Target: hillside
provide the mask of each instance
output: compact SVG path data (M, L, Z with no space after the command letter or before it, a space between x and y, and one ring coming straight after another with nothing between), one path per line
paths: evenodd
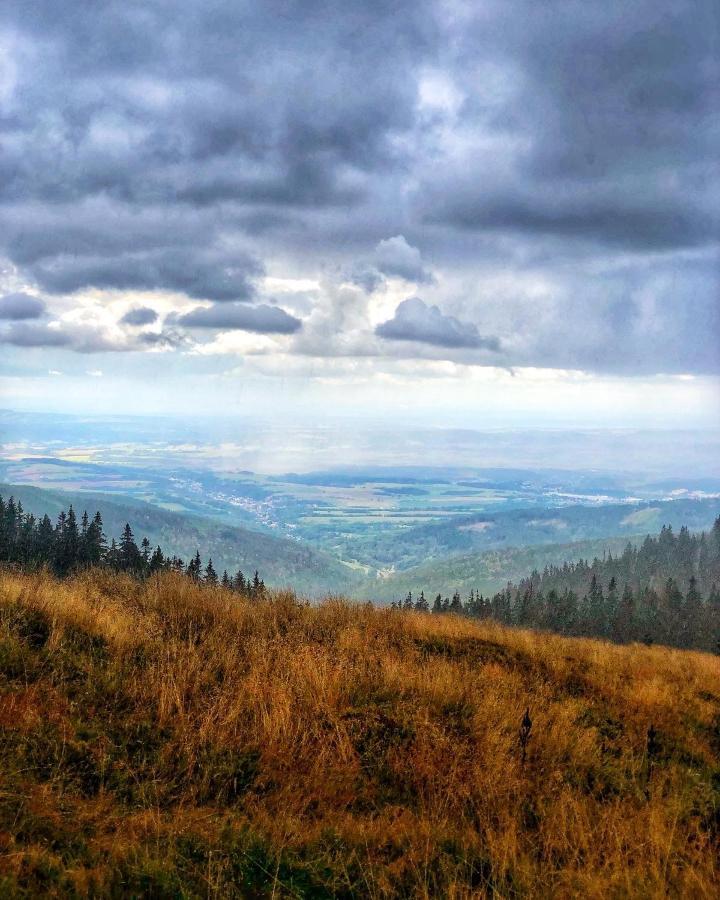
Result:
M716 897L720 843L720 665L717 658L693 652L556 637L458 618L381 610L329 601L312 608L283 593L254 604L171 573L143 580L93 571L66 581L7 573L0 574L0 889L4 896L307 897ZM524 758L518 730L526 707L532 720Z
M371 599L391 601L404 596L409 590L416 594L423 590L429 598L438 593L448 594L458 591L465 597L474 589L489 594L501 589L510 581L517 582L536 569L541 570L547 565L560 565L570 559L602 557L606 553L620 554L628 544L641 541L643 536L634 535L627 537L605 538L578 542L534 545L523 547L507 547L481 552L457 555L432 560L407 570L402 570L375 580L362 589L361 596Z
M648 535L635 545L628 542L622 552L606 548L592 558L559 561L545 558L540 548L490 553L486 566L506 567L526 564L526 572L535 556L532 571L514 583L511 579L496 593L485 597L483 579L478 577L466 596L461 595L453 560L392 576L390 588L402 583L404 574L412 578L403 599L398 596L390 606L419 611L452 612L483 619L491 617L503 623L545 629L567 635L606 638L625 643L639 640L717 653L720 642L720 516L710 530L693 533L684 525L676 534L670 526L664 526L656 537ZM460 558L459 574L477 575L483 557ZM578 551L583 545L571 545L565 549ZM431 586L440 588L434 598Z
M86 508L91 514L99 509L107 535L118 536L128 522L138 537L147 536L153 546L160 545L167 554L176 554L187 560L199 549L204 559L211 555L217 570L233 572L240 568L248 574L259 568L267 584L279 587L292 585L295 590L318 596L332 590L346 590L354 583L351 571L336 559L303 543L236 526L227 525L212 519L173 512L135 499L112 497L101 493L53 491L29 486L0 484L0 494L6 498L12 495L21 502L25 510L39 517L46 513L54 518L72 503L78 513Z
M631 536L660 530L664 524L679 529L683 524L692 530L710 529L717 513L718 500L714 496L698 499L679 499L600 505L533 506L450 518L405 529L390 540L381 534L376 536L373 551L377 566L394 564L399 569L409 569L433 560L512 547L524 547L603 540L620 537L626 540Z

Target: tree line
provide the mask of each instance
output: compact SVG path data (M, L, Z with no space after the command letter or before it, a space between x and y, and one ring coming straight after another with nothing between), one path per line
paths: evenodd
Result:
M256 570L253 577L247 577L239 569L232 577L225 570L220 577L214 568L211 557L205 565L198 551L187 563L176 555L166 556L158 545L153 549L145 536L138 545L130 525L126 524L121 535L109 543L104 532L101 514L97 511L92 519L85 510L79 520L72 506L60 512L54 524L47 513L40 518L24 511L22 505L11 497L5 501L0 494L0 565L11 565L30 571L46 568L61 578L91 567L102 567L144 578L161 571L174 571L210 585L219 585L251 598L257 598L265 593L265 585Z
M409 592L404 600L391 604L396 609L454 613L480 618L491 618L507 624L546 629L566 635L601 637L620 642L640 641L720 652L720 520L719 516L710 531L692 535L685 526L676 535L670 526L665 526L657 537L647 537L639 547L628 545L622 554L556 566L548 566L488 597L473 589L465 601L456 591L451 598L438 593L431 605L423 591L416 598Z

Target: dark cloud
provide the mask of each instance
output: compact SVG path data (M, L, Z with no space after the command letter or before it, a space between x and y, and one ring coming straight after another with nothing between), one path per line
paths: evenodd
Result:
M664 197L641 198L623 195L619 188L617 196L587 196L587 190L566 184L547 191L509 192L506 196L496 197L477 190L476 186L464 184L454 189L445 190L433 196L432 212L427 215L428 220L446 222L463 229L548 234L567 239L600 241L619 247L655 250L676 248L708 242L715 228L711 213L695 209L682 197L663 203Z
M12 293L4 296L0 298L0 320L23 320L36 319L42 317L46 311L46 305L44 301L39 298L22 293Z
M401 302L397 307L393 318L377 326L374 332L380 337L393 340L418 342L446 348L480 348L497 352L501 348L497 337L483 337L474 324L460 321L452 316L444 315L437 306L428 306L419 298L411 298Z
M18 347L26 348L55 347L66 347L74 343L71 335L64 331L56 328L52 328L45 324L35 324L17 323L6 329L0 329L0 343L8 344Z
M140 338L135 341L119 341L109 337L97 328L66 323L56 326L40 323L16 322L6 328L0 328L0 344L6 344L21 348L65 349L85 354L125 352L145 348L148 343ZM155 344L162 347L170 346L158 340Z
M235 304L233 305L217 305L207 308L199 308L179 317L178 323L186 327L230 330L234 329L260 333L293 334L302 328L301 320L274 306L264 305L255 306Z
M478 231L498 231L528 238L544 234L630 249L667 249L706 244L718 238L718 186L711 149L718 139L717 117L712 114L720 99L720 65L717 50L719 27L716 5L710 0L627 4L616 0L593 7L580 0L540 5L520 0L514 3L490 3L468 26L458 55L460 82L468 90L463 115L469 129L469 155L425 182L417 201L425 220ZM472 82L478 63L489 63L491 72L509 74L501 83L501 102Z
M136 326L141 326L154 323L158 318L158 314L154 309L147 307L137 307L128 311L120 320L121 323Z
M57 258L31 266L30 270L39 284L48 292L65 293L91 287L115 289L150 290L164 289L179 292L193 298L223 301L244 300L252 297L255 289L251 280L262 271L256 262L240 253L232 255L207 254L165 250L153 253L122 254L107 258Z
M236 263L244 230L257 233L253 223L273 221L273 210L349 209L362 202L372 173L390 172L402 154L395 137L413 128L416 95L414 73L435 44L437 31L430 2L403 0L389 5L305 2L254 4L184 0L175 9L103 3L89 10L84 2L69 0L61 17L50 3L38 2L31 11L12 0L0 10L0 24L8 27L8 62L19 80L0 120L0 200L12 214L3 240L9 257L48 291L64 292L90 287L166 289L213 300L244 299L251 295L246 262ZM71 207L60 233L48 235L48 209ZM153 250L166 240L169 250L183 249L171 258ZM150 235L146 226L150 217L161 220Z
M173 292L219 303L258 302L264 271L322 280L331 271L373 293L394 277L427 286L441 307L457 281L469 284L462 309L481 311L489 331L500 336L507 365L570 365L591 370L718 372L717 293L717 230L720 199L715 159L718 142L718 20L715 0L612 0L598 5L582 0L484 0L481 4L412 0L327 3L323 0L271 0L265 3L181 0L176 5L5 0L0 6L0 51L8 73L0 92L0 254L23 283L50 295L93 289ZM342 310L305 314L303 335L320 356L333 335L310 333L315 321L329 330L342 327ZM391 330L438 326L432 315L414 310L384 324ZM134 346L182 346L179 336L136 339ZM622 335L627 345L622 359L597 347ZM536 283L547 307L539 318L537 293L500 282ZM439 329L449 353L466 345ZM261 316L231 305L230 319ZM217 307L189 315L221 316ZM76 334L62 346L81 348ZM84 347L102 346L88 336Z

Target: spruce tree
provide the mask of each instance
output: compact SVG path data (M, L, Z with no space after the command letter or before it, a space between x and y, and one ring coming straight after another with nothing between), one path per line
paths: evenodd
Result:
M85 556L90 566L99 566L103 561L107 552L107 544L103 529L103 524L101 515L98 510L94 516L88 527L85 539Z
M250 593L253 599L258 599L262 594L262 590L263 586L259 578L259 574L256 569L253 579L251 588Z
M233 589L239 593L243 595L247 593L247 583L244 574L239 568L233 579Z
M149 560L148 569L150 573L156 573L166 568L166 560L160 546L157 546L153 552Z
M88 551L88 534L90 522L87 510L84 510L81 518L80 537L79 544L78 561L81 568L86 568L90 565Z
M209 559L207 565L205 569L204 578L204 582L209 585L216 586L218 583L218 577L213 566L211 557Z
M68 513L65 531L65 539L67 556L71 569L77 566L79 554L79 530L76 515L73 506L70 505Z
M192 578L196 580L200 580L202 569L202 564L199 550L197 550L195 556L187 565L187 574Z
M606 627L616 619L619 600L618 595L617 582L615 577L611 576L608 586L607 595L605 601L605 610L604 621Z
M120 540L118 556L119 566L122 571L136 574L142 571L142 557L135 541L133 533L129 523L126 523Z
M702 617L703 607L702 597L698 589L696 576L692 575L689 580L689 587L685 599L684 608L682 614L682 625L681 636L683 645L687 647L695 646L702 633L703 627Z
M51 564L53 557L54 535L52 523L48 515L46 513L37 525L36 547L37 555L36 559L39 566Z
M593 573L590 586L587 597L587 601L586 614L587 618L585 625L588 633L592 635L602 636L606 634L607 624L606 612L602 586L599 582L596 575Z

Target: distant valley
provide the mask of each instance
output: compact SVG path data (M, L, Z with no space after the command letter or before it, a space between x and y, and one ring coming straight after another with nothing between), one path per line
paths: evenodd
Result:
M293 480L254 478L248 473L234 481L206 473L157 474L131 468L79 465L47 458L5 463L1 494L14 494L31 513L56 512L72 503L77 510L101 511L108 533L118 534L127 520L136 533L187 559L198 549L205 557L211 548L217 570L260 569L269 585L292 585L312 597L335 591L355 597L389 601L409 591L492 591L536 568L570 559L620 552L630 539L637 540L667 524L700 530L711 526L720 504L715 495L656 500L604 497L571 505L560 495L529 486L528 480L465 486L461 504L456 503L458 481L426 472L413 476L326 474ZM7 475L29 478L53 488L18 483Z

